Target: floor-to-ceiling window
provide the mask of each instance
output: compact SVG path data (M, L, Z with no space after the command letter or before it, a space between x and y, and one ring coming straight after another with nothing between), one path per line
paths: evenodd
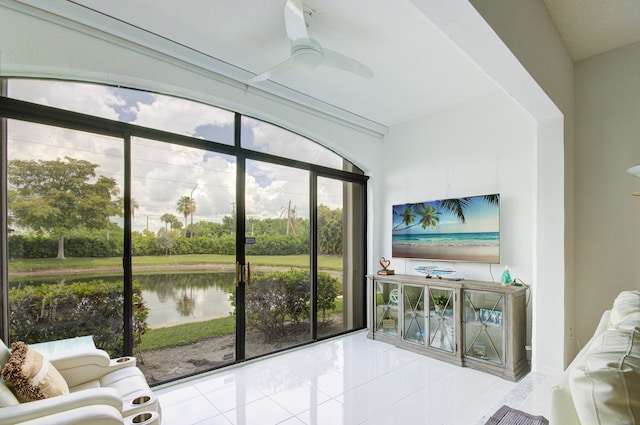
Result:
M3 234L2 338L30 343L91 334L97 346L113 355L135 354L150 383L163 382L364 327L364 202L366 178L352 163L310 140L271 124L207 105L156 94L106 86L55 81L7 79L0 103L4 157L2 203L7 229Z

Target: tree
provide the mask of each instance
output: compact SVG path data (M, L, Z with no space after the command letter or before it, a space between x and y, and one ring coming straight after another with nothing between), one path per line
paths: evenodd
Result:
M407 206L401 211L396 211L394 208L393 214L402 217L402 221L392 230L396 231L401 225L410 226L413 222L415 218L415 213L412 206Z
M160 217L161 221L165 223L165 230L167 231L169 230L169 226L170 224L172 228L174 228L173 224L177 221L177 217L173 214L165 213Z
M130 206L131 210L130 213L131 221L133 222L135 215L135 210L139 209L139 204L135 198L131 198ZM118 197L117 201L120 207L121 211L124 211L124 197Z
M434 228L440 221L439 215L442 213L434 207L426 203L420 205L416 204L406 207L401 211L393 211L394 215L402 217L402 221L391 230L398 231L406 230L412 227L419 225L424 229L428 227ZM415 223L416 214L420 216L419 220ZM403 224L405 227L400 228Z
M161 230L162 233L156 238L156 246L161 249L165 250L165 255L169 255L170 254L170 250L174 248L174 242L170 235L167 231L162 232Z
M436 208L428 204L424 204L418 207L417 211L420 216L420 220L418 222L424 230L428 227L434 228L440 222L440 218L438 216L442 213L436 210Z
M196 211L196 204L192 197L188 196L182 196L178 201L176 210L184 215L185 223L185 228L184 235L186 238L187 226L187 218Z
M461 224L466 222L465 210L467 209L471 202L471 198L466 197L464 198L457 198L444 200L440 201L440 206L456 216L460 220ZM498 206L499 202L499 195L496 194L492 195L485 195L481 198L486 202L491 205Z
M13 186L9 191L9 208L16 223L20 226L30 228L40 233L46 232L58 235L58 259L64 259L64 236L72 229L82 226L88 229L105 229L108 225L110 216L122 214L118 201L115 197L119 192L115 179L102 176L96 177L96 169L100 166L87 161L67 157L63 160L10 160L8 166L8 181Z
M324 205L319 205L317 213L318 221L318 247L321 253L330 254L342 254L342 246L343 242L342 235L343 234L342 221L343 214L340 208L333 210Z

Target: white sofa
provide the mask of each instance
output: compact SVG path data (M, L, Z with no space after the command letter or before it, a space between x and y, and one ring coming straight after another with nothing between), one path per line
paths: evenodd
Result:
M136 360L133 356L111 360L106 352L95 348L91 338L90 346L84 345L74 347L74 340L64 340L53 346L64 348L60 350L50 350L51 346L35 344L31 347L42 348L45 357L63 377L69 389L69 393L39 400L20 403L9 388L0 380L0 425L73 424L126 424L161 425L161 409L157 398L150 389L140 369L136 367ZM4 343L0 340L0 370L5 366L11 353Z
M593 336L581 350L565 371L551 393L550 425L627 425L640 424L640 291L623 291L617 296L611 309L604 312Z

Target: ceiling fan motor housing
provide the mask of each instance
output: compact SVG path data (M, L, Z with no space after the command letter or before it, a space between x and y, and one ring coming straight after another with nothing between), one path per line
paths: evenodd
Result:
M291 57L296 65L310 69L314 69L322 63L323 57L322 48L318 42L310 38L308 39L299 39L292 43L291 50Z

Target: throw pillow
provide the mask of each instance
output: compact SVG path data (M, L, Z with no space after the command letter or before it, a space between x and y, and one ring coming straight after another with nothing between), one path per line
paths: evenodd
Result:
M6 384L15 394L18 399L22 402L33 401L65 394L69 393L68 385L62 376L49 361L36 351L30 350L26 344L22 342L15 342L11 344L12 353L10 358L2 370L1 374Z
M640 418L640 398L636 395L640 394L640 329L616 329L610 328L594 339L588 350L582 367L571 368L569 378L572 397L580 423L598 425L636 425L636 419Z

